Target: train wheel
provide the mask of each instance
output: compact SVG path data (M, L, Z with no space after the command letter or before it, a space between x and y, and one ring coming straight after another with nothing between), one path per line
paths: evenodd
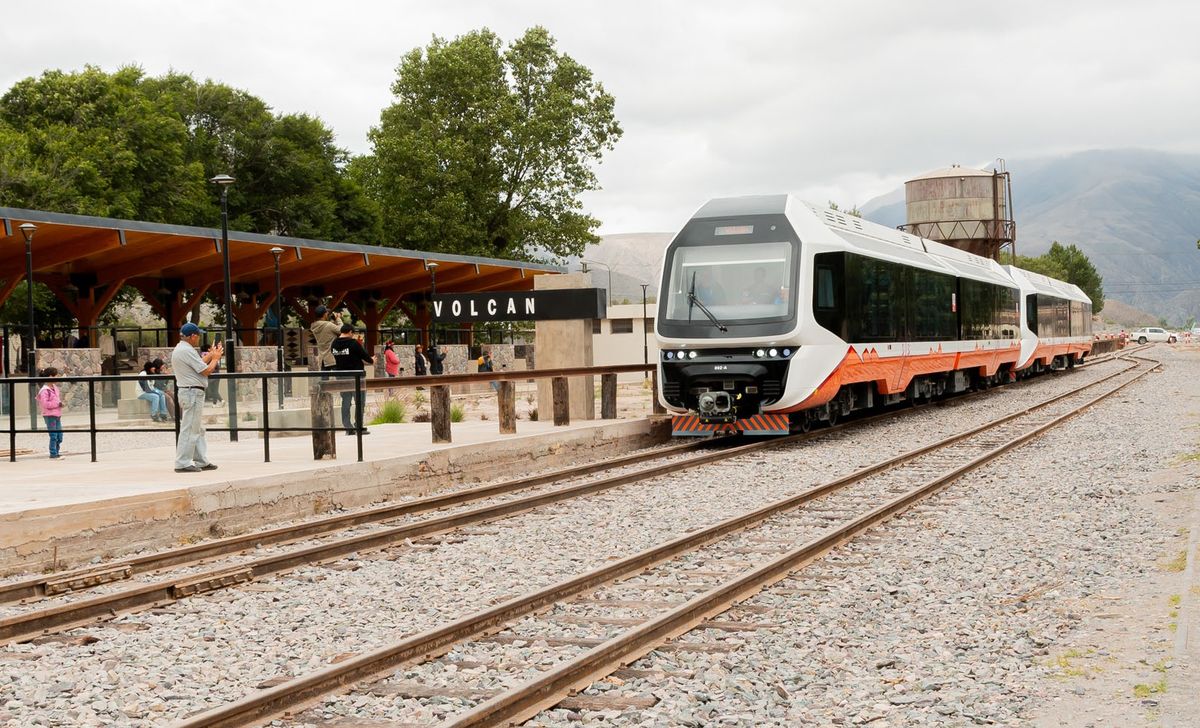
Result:
M840 416L840 408L836 401L829 404L828 409L828 416L827 420L829 427L834 427L838 423Z
M795 419L792 425L793 430L799 433L808 433L812 428L812 421L807 412L801 412Z

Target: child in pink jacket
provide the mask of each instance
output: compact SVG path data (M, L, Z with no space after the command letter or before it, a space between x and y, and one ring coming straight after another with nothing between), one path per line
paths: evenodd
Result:
M49 381L41 387L36 396L40 411L49 433L49 450L51 459L60 459L60 447L63 439L61 422L62 406L61 392L55 382ZM48 367L40 373L42 378L54 378L59 374L55 367Z

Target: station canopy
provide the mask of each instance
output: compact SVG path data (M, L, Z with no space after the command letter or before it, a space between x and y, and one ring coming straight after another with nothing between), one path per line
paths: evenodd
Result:
M26 248L20 224L36 224L32 242L33 279L48 285L78 319L81 328L92 327L105 307L124 285L134 286L171 328L180 325L206 292L223 296L224 278L220 229L173 225L0 207L3 226L0 241L0 305L26 275ZM425 309L416 304L428 297L434 285L438 293L531 290L536 275L566 272L562 267L523 262L229 231L229 253L236 318L251 328L275 301L275 247L279 249L282 298L299 304L292 308L310 316L315 302L351 305L370 327L398 305L411 318L421 318Z

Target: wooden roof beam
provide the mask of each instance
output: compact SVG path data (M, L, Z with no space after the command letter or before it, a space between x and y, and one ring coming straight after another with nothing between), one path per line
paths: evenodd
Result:
M210 245L206 242L202 244L191 241L179 241L182 242L194 242L188 246L177 248L169 252L161 250L145 251L135 260L113 264L96 270L95 274L98 281L102 283L121 277L131 278L158 272L168 268L209 257L213 255Z
M96 235L93 231L88 234L75 236L61 240L52 240L52 245L43 243L40 247L35 235L33 249L33 258L34 272L49 269L68 262L79 260L103 251L120 248L122 244L118 236ZM7 279L16 274L23 274L25 266L24 256L14 256L15 259L0 267L0 279Z

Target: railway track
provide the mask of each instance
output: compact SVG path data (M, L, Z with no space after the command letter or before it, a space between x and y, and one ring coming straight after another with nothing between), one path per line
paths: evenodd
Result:
M897 411L857 419L830 429L714 450L687 458L487 505L388 527L389 521L477 503L539 487L697 451L706 443L692 442L522 478L251 533L107 563L97 567L54 574L0 585L0 604L16 602L39 605L29 611L0 618L0 645L23 641L150 608L161 607L187 597L236 586L306 565L330 561L350 554L389 548L406 540L426 538L659 476L768 448L784 446L895 416ZM84 596L91 590L110 589L139 575L162 577L91 597ZM241 559L235 558L268 546L297 546ZM70 600L39 606L54 597ZM317 539L316 543L296 545L305 539ZM352 531L372 526L360 534Z
M716 652L729 647L691 637L691 630L754 631L772 626L743 620L735 609L728 619L713 620L735 605L865 531L911 507L952 482L1074 416L1147 375L1161 364L1146 360L1041 403L932 444L926 445L596 569L305 675L295 676L233 703L214 708L181 721L180 728L204 728L255 725L289 714L307 723L323 721L320 714L302 713L317 701L352 687L357 705L382 696L419 706L424 698L439 698L441 708L456 702L470 707L442 723L445 727L511 725L559 704L602 709L644 705L648 697L611 691L599 698L571 698L573 693L619 670L654 650ZM517 668L505 661L490 659L497 645L534 645L544 652L535 663ZM405 666L406 680L389 674ZM628 609L643 612L639 617L627 617ZM1108 383L1097 396L1088 391ZM470 671L471 684L460 683ZM450 674L459 682L447 685Z

